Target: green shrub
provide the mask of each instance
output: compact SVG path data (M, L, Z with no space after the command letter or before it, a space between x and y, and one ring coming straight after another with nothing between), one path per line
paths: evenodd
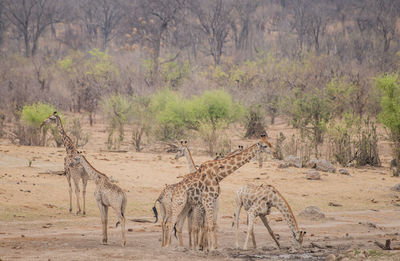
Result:
M382 92L381 104L382 110L379 115L379 119L389 131L389 137L393 144L393 158L400 162L400 97L400 82L398 74L388 74L390 75L385 75L376 79L376 83L378 87ZM397 168L395 174L397 177L399 174L399 168Z
M40 130L40 124L50 115L56 110L52 105L41 103L40 102L30 105L26 105L22 108L21 115L22 124L23 125L19 126L18 137L22 145L45 145L47 129L51 128L52 129L57 127L55 126L47 125L42 128L42 133Z
M297 90L291 107L292 125L300 130L301 135L309 140L314 148L314 154L317 159L319 155L318 146L323 143L323 139L327 129L327 124L332 117L331 104L322 91L316 90L312 93L302 93L301 90Z

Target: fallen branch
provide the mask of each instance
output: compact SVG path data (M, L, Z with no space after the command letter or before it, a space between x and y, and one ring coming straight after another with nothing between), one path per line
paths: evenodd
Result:
M320 249L324 249L324 247L316 243L312 242L311 243L312 246Z
M125 150L105 150L101 149L100 152L105 152L120 153L126 153L129 151Z
M42 172L37 173L40 174L44 174L57 175L61 175L59 176L65 175L65 171L54 171L48 170L50 171Z
M375 244L383 250L392 250L392 249L390 245L391 245L391 240L389 239L387 239L385 243L385 245L384 245L381 243L377 241L374 242Z
M131 221L141 223L152 223L154 222L146 219L131 219Z

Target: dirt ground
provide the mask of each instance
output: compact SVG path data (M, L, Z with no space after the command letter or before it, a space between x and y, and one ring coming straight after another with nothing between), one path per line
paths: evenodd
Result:
M350 175L342 175L338 173L321 173L321 180L309 180L305 178L308 169L287 168L280 169L276 160L268 159L260 170L255 161L250 162L221 182L220 207L218 221L219 249L210 253L178 248L175 238L170 249L161 249L161 229L159 224L135 222L131 219L154 220L151 208L164 185L180 181L177 177L188 172L185 159L174 160L174 154L145 152L137 153L131 149L126 153L104 152L105 126L99 124L92 128L86 127L91 136L91 141L85 148L87 159L99 170L118 182L128 195L127 214L127 247L120 247L120 228L115 228L116 217L111 210L109 216L109 245L101 245L101 224L98 210L93 196L94 184L89 182L87 190L87 216L69 213L68 185L65 177L46 173L63 169L64 148L15 146L4 140L0 140L0 260L117 260L122 259L145 260L198 260L202 259L231 260L252 260L256 259L277 260L324 260L331 253L339 259L362 260L400 260L400 250L383 250L376 245L375 241L383 243L390 238L393 248L400 249L400 193L391 190L400 180L392 175L388 165L390 158L387 144L381 144L383 168L348 168ZM279 236L282 248L278 250L261 222L256 223L255 233L258 247L247 251L234 249L235 241L234 230L231 226L233 216L235 191L246 183L271 184L277 188L290 204L296 216L300 228L307 231L302 250L295 249L288 227L276 210L269 217L271 227ZM326 214L325 218L313 220L298 214L308 206L317 206ZM241 211L240 246L244 243L246 228L245 210ZM268 131L273 138L282 130L290 132L285 124L279 122ZM196 164L211 159L194 148L194 159ZM238 136L232 140L234 144L250 144L257 141L242 140ZM187 234L184 230L184 241L187 247ZM73 199L74 213L76 210L75 195Z

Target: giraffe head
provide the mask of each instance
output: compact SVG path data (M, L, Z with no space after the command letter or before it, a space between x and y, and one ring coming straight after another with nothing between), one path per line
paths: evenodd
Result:
M83 157L85 156L83 156L81 151L78 151L73 159L70 163L70 167L75 167L80 164L82 164L80 163L84 160Z
M41 123L40 128L44 125L48 124L49 123L56 123L57 119L58 116L56 110L54 113L47 118Z
M294 235L297 247L300 248L302 247L303 239L306 233L306 231L301 230L297 232L297 235Z
M215 156L213 159L214 160L218 160L223 158L223 154L221 153L217 153L216 151Z
M259 152L264 152L269 153L274 152L274 149L271 143L268 141L267 136L266 134L261 134L261 140L258 144L259 148Z
M185 152L187 148L187 143L189 143L185 140L181 140L180 142L181 146L179 147L176 156L175 154L175 158L176 160L184 156L185 156Z

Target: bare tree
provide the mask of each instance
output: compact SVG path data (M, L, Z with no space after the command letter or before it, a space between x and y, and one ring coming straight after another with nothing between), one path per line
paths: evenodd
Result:
M49 26L55 23L61 22L65 11L63 1L59 0L4 0L4 12L10 22L17 28L18 32L22 34L24 40L25 50L25 56L28 57L35 54L38 48L38 40Z
M215 66L216 65L220 64L224 46L227 40L229 32L229 28L231 24L231 16L232 6L229 2L220 0L212 1L214 0L209 0L205 1L197 1L193 2L191 8L193 13L197 16L199 24L200 29L206 37L208 46L208 52L213 58Z
M232 33L235 44L235 49L240 52L244 50L249 50L249 35L252 28L250 27L254 24L253 17L254 13L257 9L261 2L260 0L247 0L243 1L239 0L235 0L233 6L234 8L233 12L233 16L237 19L232 19L231 22Z

